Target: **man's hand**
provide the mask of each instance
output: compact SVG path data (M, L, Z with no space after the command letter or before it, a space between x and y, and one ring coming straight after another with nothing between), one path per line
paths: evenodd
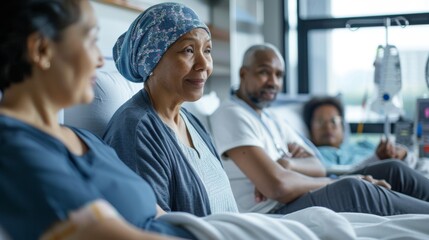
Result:
M380 160L389 159L397 159L404 160L407 154L407 149L399 144L395 145L390 141L385 139L381 139L379 145L378 145L376 150L376 154Z
M299 145L295 143L289 143L287 144L288 148L288 152L283 155L277 162L284 168L289 170L293 170L293 163L292 158L306 158L313 157L313 155L309 153L306 149Z
M287 144L289 152L293 158L303 158L312 157L313 155L306 150L306 149L299 145L295 143L289 143Z
M255 201L258 203L264 201L268 200L267 199L267 197L263 195L260 191L256 189L256 188L255 186L254 193L255 197Z
M326 171L319 159L317 159L314 155L309 152L303 147L295 143L287 143L288 152L284 152L284 155L277 159L277 163L281 165L285 169L297 172L308 176L315 177L322 177L326 176Z
M357 174L353 175L344 175L340 177L340 179L352 177L358 178L372 183L379 186L389 189L391 189L391 185L387 182L384 180L375 179L370 175L364 175Z
M292 162L290 161L289 160L287 156L283 156L276 162L279 164L285 169L290 170L292 170Z
M361 178L362 179L372 183L379 186L389 189L391 189L391 185L386 181L383 179L381 180L375 179L370 175L362 175Z

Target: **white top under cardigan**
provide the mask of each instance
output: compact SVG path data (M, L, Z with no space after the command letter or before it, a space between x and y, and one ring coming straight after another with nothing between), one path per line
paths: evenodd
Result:
M191 165L197 173L204 185L209 199L211 211L212 213L231 212L239 212L232 192L230 183L226 174L219 161L208 148L206 144L184 114L181 111L181 116L185 123L190 134L194 147L193 149L182 143L178 136L176 135L177 140L184 154Z

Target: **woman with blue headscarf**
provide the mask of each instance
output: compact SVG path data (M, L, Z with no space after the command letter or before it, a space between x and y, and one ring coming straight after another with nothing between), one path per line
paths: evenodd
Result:
M134 82L144 82L144 88L118 109L111 119L103 139L114 148L122 160L134 171L146 180L153 188L157 197L157 202L164 211L184 211L200 216L221 212L237 212L237 206L231 190L229 181L209 135L198 120L181 106L184 102L197 100L202 97L205 84L213 69L211 54L211 38L209 30L192 9L177 3L163 3L151 7L138 17L124 34L120 36L113 49L114 59L119 72L127 79Z
M0 27L0 89L3 94L0 105L0 224L8 236L0 229L0 239L77 239L168 239L152 232L188 239L296 239L298 235L304 239L317 239L310 229L295 221L270 218L262 215L226 214L216 214L203 219L184 213L163 214L157 206L152 188L141 178L124 165L112 149L89 131L60 125L57 121L57 113L62 108L91 101L94 95L92 88L95 80L95 69L104 64L96 44L97 32L97 22L88 0L15 0L2 5ZM167 66L179 66L195 48L169 60ZM193 32L182 40L193 42L192 46L199 46L197 40L205 32ZM183 81L195 79L195 74L187 74ZM153 75L168 73L156 69ZM149 89L162 94L149 84Z

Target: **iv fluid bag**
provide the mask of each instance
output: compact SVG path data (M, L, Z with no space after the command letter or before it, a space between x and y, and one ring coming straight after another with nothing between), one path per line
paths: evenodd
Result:
M398 94L402 86L401 77L401 72L399 54L398 50L395 46L391 45L384 46L378 46L377 51L376 58L374 64L375 69L374 76L374 82L376 86L377 95L371 105L371 110L378 113L383 115L394 114L402 114L401 104L398 100Z

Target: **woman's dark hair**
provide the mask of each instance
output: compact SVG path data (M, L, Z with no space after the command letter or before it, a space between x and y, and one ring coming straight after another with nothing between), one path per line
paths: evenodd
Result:
M63 30L72 24L78 21L80 14L80 2L83 0L12 0L3 2L0 13L0 91L3 91L12 84L20 82L27 76L31 76L31 65L27 57L27 39L33 33L38 32L44 37L57 41L61 39Z
M319 107L327 105L334 106L338 111L343 120L344 118L344 110L343 106L341 102L338 98L334 97L327 96L323 97L314 97L305 103L303 107L303 115L304 121L310 132L311 132L311 122L313 118L314 113Z

